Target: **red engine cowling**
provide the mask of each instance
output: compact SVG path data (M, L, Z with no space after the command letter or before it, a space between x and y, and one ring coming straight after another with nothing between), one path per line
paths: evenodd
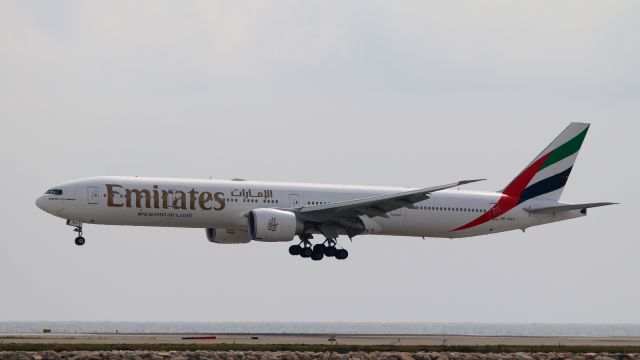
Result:
M248 220L248 232L251 240L267 242L280 242L291 241L297 235L301 234L303 229L303 223L296 216L293 212L284 210L272 209L256 209L249 212Z

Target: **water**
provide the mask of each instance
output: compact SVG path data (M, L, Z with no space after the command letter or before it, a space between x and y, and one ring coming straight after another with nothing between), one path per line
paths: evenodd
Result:
M339 322L107 322L43 321L41 322L0 322L0 333L41 333L44 328L52 329L54 333L113 333L117 331L121 333L274 333L301 334L429 334L452 335L509 336L592 336L596 337L619 336L640 336L640 324L501 324L479 323L361 323Z

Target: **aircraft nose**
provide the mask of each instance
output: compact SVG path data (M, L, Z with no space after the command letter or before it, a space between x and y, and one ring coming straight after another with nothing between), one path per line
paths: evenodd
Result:
M46 196L42 195L36 199L35 203L37 207L44 211L46 211L45 206L45 197Z
M43 195L37 198L35 203L37 207L44 211L53 215L58 215L62 212L63 208L63 204L62 204L57 201L52 201L45 195Z

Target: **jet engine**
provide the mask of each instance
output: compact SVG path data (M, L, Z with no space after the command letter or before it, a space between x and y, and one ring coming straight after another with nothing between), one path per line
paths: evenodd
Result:
M274 209L268 209L264 208L251 210L248 217L248 231L251 240L267 242L291 241L297 235L302 233L303 229L303 223L296 216L293 212L289 211Z
M206 228L206 234L208 241L213 243L228 244L232 244L247 243L251 240L246 230L224 229Z

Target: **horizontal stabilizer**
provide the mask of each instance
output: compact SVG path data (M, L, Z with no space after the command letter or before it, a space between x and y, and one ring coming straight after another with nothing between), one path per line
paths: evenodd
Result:
M618 203L606 202L602 202L598 203L574 204L555 205L557 206L542 207L530 209L523 209L529 213L538 214L545 214L561 212L562 211L579 210L617 204Z

